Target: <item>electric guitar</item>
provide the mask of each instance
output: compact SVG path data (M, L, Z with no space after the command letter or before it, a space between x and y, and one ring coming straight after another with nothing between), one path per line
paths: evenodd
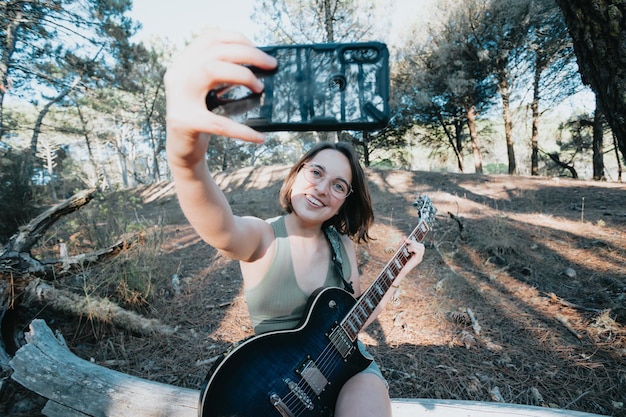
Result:
M339 391L348 379L366 368L373 361L362 354L357 345L358 334L411 256L404 242L379 275L358 300L345 290L338 288L321 288L311 295L302 320L295 329L269 332L248 339L229 352L207 377L202 387L198 409L200 417L309 417L332 416ZM427 196L420 196L413 204L419 211L419 223L409 237L421 242L430 229L436 210Z

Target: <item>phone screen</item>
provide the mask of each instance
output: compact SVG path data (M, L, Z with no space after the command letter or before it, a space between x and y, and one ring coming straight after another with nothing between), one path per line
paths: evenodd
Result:
M389 120L388 100L389 93L388 51L386 45L376 42L366 43L299 45L288 45L259 48L278 59L278 69L270 73L257 72L265 87L261 94L255 95L243 87L231 87L218 94L220 112L261 131L304 130L375 130L383 128Z

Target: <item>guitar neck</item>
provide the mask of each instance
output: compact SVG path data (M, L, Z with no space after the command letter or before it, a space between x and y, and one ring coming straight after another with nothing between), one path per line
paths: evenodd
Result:
M406 265L411 255L408 251L406 243L403 243L395 253L393 257L377 277L361 296L353 307L340 324L346 334L353 342L356 341L358 335L397 277L402 268ZM422 218L408 238L421 242L427 234L430 229L427 223Z

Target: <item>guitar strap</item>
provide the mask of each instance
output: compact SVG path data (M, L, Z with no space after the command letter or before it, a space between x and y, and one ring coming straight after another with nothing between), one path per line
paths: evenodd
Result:
M341 255L340 244L340 237L338 233L334 226L330 226L324 229L325 235L330 244L332 255L332 259L336 273L338 274L342 281L346 290L352 294L354 294L354 290L351 283L345 279L343 272L343 260Z

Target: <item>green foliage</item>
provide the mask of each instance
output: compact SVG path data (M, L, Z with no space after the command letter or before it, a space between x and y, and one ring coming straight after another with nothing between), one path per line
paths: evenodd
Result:
M149 220L143 218L140 222L134 223L131 227L139 238L133 247L127 248L117 256L99 267L95 272L79 273L77 277L81 287L80 291L90 296L106 297L125 307L140 310L144 310L148 307L158 288L162 288L168 281L172 274L176 272L177 265L166 265L160 263L161 247L165 239L163 224L154 224Z
M67 223L65 232L71 234L78 234L84 242L97 248L109 246L116 242L123 236L134 233L142 229L141 220L132 215L141 207L141 199L128 191L121 191L108 194L100 193L88 206L81 210Z
M123 306L141 310L147 307L156 289L162 287L172 274L176 272L177 265L167 265L160 263L161 246L165 238L164 219L161 214L148 218L137 213L146 212L142 198L134 190L99 193L89 204L78 211L63 218L49 229L37 250L37 256L42 259L59 258L60 245L64 246L69 255L74 255L88 253L118 244L122 240L129 242L127 246L112 258L100 264L95 268L90 268L88 264L64 280L64 284L87 296L108 298Z
M565 122L560 124L559 129L559 136L556 142L557 150L552 152L546 154L552 162L548 164L548 173L552 175L570 175L577 179L579 175L576 166L591 166L592 162L593 124L593 117L586 115L575 115Z
M28 153L8 149L5 153L0 153L0 242L6 242L13 234L17 232L19 227L27 223L35 216L38 210L38 205L39 199L37 190L32 184L32 171L28 170Z
M74 87L78 76L83 87L95 85L100 82L111 82L111 63L123 63L127 55L129 40L136 30L136 24L123 15L130 10L132 4L129 0L121 1L108 1L92 0L85 2L74 0L67 0L51 2L29 2L10 0L1 6L0 32L7 41L1 42L0 53L6 66L0 70L0 81L5 85L5 81L9 76L13 81L12 93L36 101L43 86L48 91L59 91Z
M483 167L484 169L484 173L489 175L490 174L507 174L508 172L508 165L500 162L501 163L495 163L487 164Z
M137 27L126 15L132 2L99 0L25 3L15 0L0 2L0 37L16 35L15 50L10 42L0 44L0 55L7 58L6 72L0 68L0 85L8 86L12 96L36 102L27 118L0 107L0 132L6 140L20 136L21 146L43 147L44 141L52 139L64 147L65 161L48 159L48 169L53 170L58 198L63 198L81 183L108 189L133 186L170 179L165 158L165 100L162 75L175 49L166 41L132 45L130 37ZM345 132L361 155L365 164L407 168L414 161L409 143L418 140L432 158L450 165L457 159L456 168L463 171L464 159L472 154L468 142L468 110L472 117L475 109L478 124L501 116L502 100L497 100L495 65L509 63L505 70L519 76L512 85L511 104L522 110L532 96L533 66L542 68L539 88L542 114L581 84L579 78L572 76L572 48L561 17L552 0L472 1L465 2L441 1L442 9L429 11L428 25L406 27L402 40L391 41L391 122L387 128L364 137L361 132ZM259 42L275 43L376 40L389 41L390 6L384 2L326 0L310 3L293 0L264 0L255 5L255 23L267 31ZM221 139L212 140L206 160L213 171L263 164L289 164L311 143L324 139L322 134L309 133L269 134L266 144L256 145ZM495 160L505 154L488 153L492 147L482 131L478 133L478 149ZM45 104L59 97L47 115L40 113ZM40 126L34 124L39 115L46 117ZM420 134L411 132L418 126ZM69 31L81 36L68 36Z

